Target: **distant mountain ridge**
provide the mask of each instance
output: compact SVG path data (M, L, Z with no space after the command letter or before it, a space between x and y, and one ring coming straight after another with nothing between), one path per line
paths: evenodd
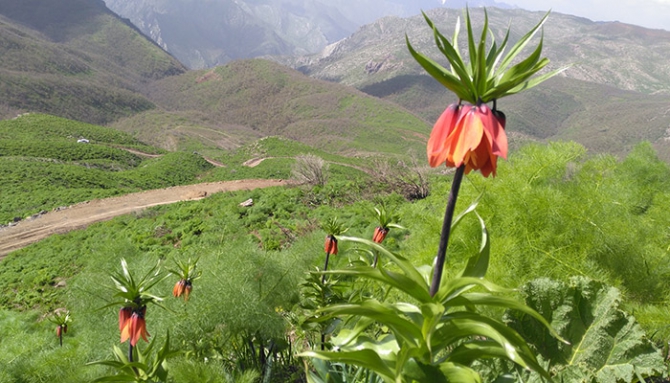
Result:
M617 22L594 22L584 18L552 12L544 27L544 55L551 60L551 69L573 64L564 76L646 93L670 93L670 66L666 64L670 58L670 31L653 30ZM422 74L423 70L410 56L405 43L405 33L416 49L444 63L435 47L432 32L420 15L407 18L388 17L376 21L361 28L350 37L329 46L320 53L296 58L283 58L282 63L297 68L311 76L360 87L389 79L395 76ZM503 33L511 21L511 38L513 42L540 20L544 13L513 9L487 8L490 23L498 41L502 41ZM462 10L446 9L432 9L427 13L446 36L451 36L457 18L463 16ZM483 10L471 9L474 27L478 30L483 23Z
M133 23L145 34L191 69L201 69L227 63L231 60L273 55L302 55L319 51L326 46L348 36L361 26L386 15L408 16L418 14L421 9L430 9L444 5L441 0L418 0L411 3L397 0L209 0L104 0L110 9ZM492 0L476 0L468 2L471 7L500 5ZM449 0L446 6L455 7L465 6L466 0Z

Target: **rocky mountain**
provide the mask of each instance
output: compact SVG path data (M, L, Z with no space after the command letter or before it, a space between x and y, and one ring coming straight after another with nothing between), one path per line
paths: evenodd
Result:
M647 93L670 93L670 31L653 30L617 22L594 22L587 19L553 12L544 26L544 55L551 60L551 69L573 64L563 75L572 78ZM406 34L417 50L444 62L435 46L432 32L420 15L408 18L387 17L365 26L349 37L329 46L318 54L283 60L285 64L298 68L311 76L361 87L403 75L423 74L422 69L409 54L405 42ZM513 42L540 20L544 13L512 9L488 8L489 20L498 40L502 39L503 33L511 22L511 38ZM445 35L451 36L457 19L463 15L462 10L442 9L431 10L427 13ZM475 29L480 28L483 22L483 10L473 8L471 12Z
M399 0L280 0L105 0L108 7L121 16L128 19L144 33L190 68L199 69L222 64L235 59L274 55L302 55L319 51L328 45L348 36L361 26L386 15L408 16L418 14L421 9L429 9L444 5L442 0L422 0L411 2ZM491 0L470 1L470 6L498 4ZM448 1L450 7L465 6L466 0Z
M103 123L154 107L152 103L141 94L141 90L148 84L162 77L183 73L186 69L176 60L106 8L103 2L95 0L61 0L57 2L34 0L0 0L0 117L12 116L21 111L43 112L88 122Z

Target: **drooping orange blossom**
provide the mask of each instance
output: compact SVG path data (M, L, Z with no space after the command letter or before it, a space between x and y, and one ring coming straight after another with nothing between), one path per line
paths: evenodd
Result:
M430 136L427 146L427 154L430 167L436 167L444 163L449 167L457 168L464 164L466 174L473 170L479 170L486 177L492 174L496 176L497 161L498 155L507 158L508 146L507 138L504 130L505 124L504 114L491 110L485 102L476 105L464 104L450 104L436 122Z
M325 237L324 250L328 255L337 255L338 253L338 249L337 240L334 235L328 235Z
M148 342L148 336L150 336L146 328L146 323L145 319L146 311L146 305L139 309L130 309L127 307L122 308L119 315L121 331L121 343L122 343L129 339L131 346L135 346L141 337L146 342Z

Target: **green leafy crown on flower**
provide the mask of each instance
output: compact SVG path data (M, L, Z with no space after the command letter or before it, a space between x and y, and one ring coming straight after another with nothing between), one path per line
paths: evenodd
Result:
M561 72L568 67L561 68L539 76L532 77L549 63L548 59L541 56L543 44L543 36L533 53L519 62L514 60L539 30L547 19L549 12L505 54L510 32L508 28L502 42L498 45L488 23L488 13L484 9L484 25L478 43L475 39L469 9L466 8L466 23L468 39L468 53L470 62L466 63L460 53L458 45L458 38L460 30L460 17L457 21L453 37L451 42L441 34L427 15L423 13L426 22L432 28L437 47L446 58L449 64L449 70L413 48L407 36L406 41L410 53L421 66L433 77L444 86L456 94L460 100L475 104L489 102L533 87ZM491 42L487 48L487 35L491 35Z
M121 259L122 273L114 273L110 276L113 281L117 292L114 296L122 299L104 307L107 307L120 304L125 307L139 308L144 306L148 303L158 304L164 299L148 292L151 288L169 276L169 274L163 274L160 269L160 262L149 270L143 277L138 280L132 276L128 269L127 263L125 259Z
M176 269L168 269L168 272L179 277L180 279L185 280L192 281L199 278L202 274L202 270L196 270L199 257L194 259L194 260L190 258L185 262L176 258L174 262L177 267Z
M321 228L330 236L337 236L345 233L349 229L344 227L344 224L339 221L337 217L334 217L327 220L321 224Z

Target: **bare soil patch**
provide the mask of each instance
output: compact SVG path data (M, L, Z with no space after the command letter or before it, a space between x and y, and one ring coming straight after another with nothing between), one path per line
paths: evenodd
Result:
M34 219L22 221L15 226L7 227L0 229L0 260L9 253L39 241L53 234L59 234L84 228L94 223L109 220L117 216L143 210L148 207L173 203L183 201L199 200L218 192L244 190L288 185L288 181L280 180L251 179L232 181L205 183L173 187L128 194L122 196L84 202L60 210L49 212Z

